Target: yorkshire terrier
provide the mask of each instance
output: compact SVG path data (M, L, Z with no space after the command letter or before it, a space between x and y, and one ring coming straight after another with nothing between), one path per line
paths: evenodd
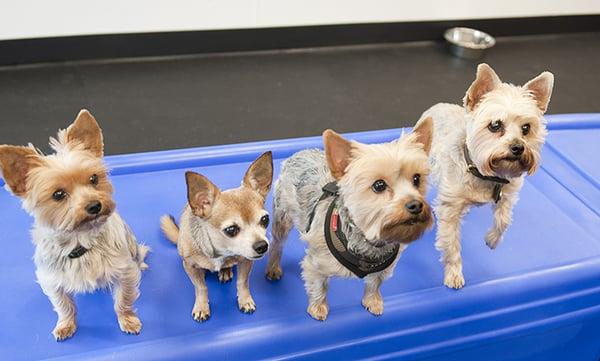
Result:
M254 261L263 257L269 249L269 243L266 234L269 223L269 215L263 207L272 183L273 167L271 152L265 152L251 164L244 177L240 187L233 189L222 191L205 176L192 172L186 172L187 193L188 203L185 207L178 227L172 216L165 215L161 219L161 228L168 239L177 245L178 251L183 261L183 266L195 288L195 301L192 311L192 317L197 321L206 321L210 316L208 290L205 281L205 271L218 272L218 277L221 282L229 282L233 277L232 268L237 264L237 297L239 309L245 313L255 312L256 306L249 289L249 277Z
M283 243L294 225L308 246L301 264L308 300L307 312L316 320L325 320L328 315L327 291L329 278L336 276L365 278L365 287L362 304L373 315L382 315L384 306L380 288L383 281L391 276L402 252L409 243L419 238L432 222L431 212L425 198L429 168L427 157L430 146L432 122L424 121L410 133L388 143L369 145L347 140L332 130L323 132L324 152L316 149L298 152L285 161L275 187L273 209L273 239L266 277L271 280L279 280L282 276L281 260Z
M45 155L31 145L27 146L0 145L0 166L7 189L22 200L22 206L34 219L32 234L35 251L34 259L37 279L43 291L49 298L58 316L58 321L52 333L57 341L71 337L76 330L76 306L72 296L77 293L90 292L103 287L111 287L114 298L114 307L121 330L126 333L138 334L143 326L132 306L138 297L142 270L148 267L143 261L150 248L137 243L134 235L115 210L116 205L112 197L113 189L108 177L108 172L103 160L103 138L101 130L93 116L86 110L81 110L76 119L66 130L59 130L57 138L50 138L50 146L56 153Z
M448 287L458 289L465 285L462 269L460 230L461 220L472 205L492 204L494 216L493 224L485 236L486 245L495 250L512 220L512 210L517 200L526 174L532 175L540 166L540 151L547 133L544 117L553 89L554 75L545 71L521 87L503 82L488 64L479 64L476 79L470 86L463 100L463 107L452 104L437 104L424 112L422 119L433 118L434 127L430 160L433 180L438 186L438 195L434 205L438 226L436 238L436 248L442 253L441 260L444 265L444 284Z

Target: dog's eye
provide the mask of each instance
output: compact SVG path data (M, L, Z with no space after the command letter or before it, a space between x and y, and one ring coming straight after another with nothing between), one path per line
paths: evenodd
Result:
M97 185L98 183L98 176L96 174L92 174L94 175L90 176L89 181L92 185Z
M267 228L269 224L270 218L269 220L269 215L263 215L260 220L259 222L262 227Z
M238 234L240 230L239 226L235 225L231 225L225 228L223 231L226 235L230 237L234 237Z
M527 135L530 131L530 124L527 123L527 124L522 125L522 131L523 135Z
M495 133L501 131L503 127L503 125L502 121L499 120L495 120L489 123L488 128L491 132Z
M60 201L64 199L67 195L67 194L64 190L60 189L54 192L52 196L55 201Z
M380 180L376 180L372 185L372 190L376 193L380 193L386 190L387 186L387 185L384 180L378 179Z
M413 177L413 185L418 188L420 185L421 175L419 174L415 174Z

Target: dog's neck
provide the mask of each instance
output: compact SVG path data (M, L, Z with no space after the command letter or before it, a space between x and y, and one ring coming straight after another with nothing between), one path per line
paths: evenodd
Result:
M394 251L395 244L391 243L380 247L376 247L369 242L364 235L364 234L352 220L352 218L348 209L344 204L344 200L341 194L338 199L338 210L343 232L345 234L348 241L348 250L354 254L366 258L376 260L382 259Z
M207 258L216 259L227 256L215 248L212 241L211 233L209 229L209 226L206 221L192 214L190 221L190 227L192 235L192 241Z

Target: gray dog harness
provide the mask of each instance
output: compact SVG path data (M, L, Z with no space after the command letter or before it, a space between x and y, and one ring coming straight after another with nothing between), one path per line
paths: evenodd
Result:
M315 214L317 205L322 201L330 197L334 197L329 206L326 215L324 225L324 234L328 248L334 257L345 267L358 277L363 278L370 274L382 271L389 267L394 261L399 251L399 244L396 244L391 252L390 252L381 259L372 259L360 256L355 254L348 249L348 241L342 230L342 226L338 211L337 202L339 197L337 184L334 182L326 184L323 188L323 194L318 200L309 216L309 222L306 231L309 232Z

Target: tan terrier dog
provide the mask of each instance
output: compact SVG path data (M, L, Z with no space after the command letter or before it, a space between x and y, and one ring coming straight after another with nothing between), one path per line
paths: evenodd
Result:
M76 330L76 306L73 299L75 293L90 292L103 287L111 287L114 298L114 307L121 330L127 333L138 334L143 326L134 311L133 304L138 297L142 270L148 267L143 261L150 248L137 243L134 235L115 210L115 203L112 197L113 189L108 177L108 172L103 160L103 139L101 130L93 116L86 110L82 110L72 125L65 130L59 131L56 139L50 138L50 144L55 153L45 156L32 146L0 145L0 167L8 190L22 199L23 208L34 217L32 236L35 247L34 259L37 279L43 291L49 298L59 318L53 333L58 342L73 335Z
M254 261L262 258L269 248L269 242L266 233L269 222L269 216L263 205L271 187L273 173L272 152L266 152L254 161L247 171L239 188L222 191L204 176L193 172L186 172L188 203L184 209L178 228L172 216L165 215L161 219L161 227L167 238L177 245L179 253L183 260L183 266L195 288L195 301L192 312L193 318L197 321L206 321L210 316L210 311L207 287L205 281L205 271L219 272L218 277L221 282L229 282L233 277L232 267L237 265L237 296L239 308L242 312L251 313L255 311L256 306L249 289L249 276Z
M494 223L485 237L486 244L493 250L499 244L505 231L512 222L512 210L517 200L526 174L533 174L540 166L540 151L547 133L544 117L552 93L554 78L551 72L545 72L521 86L503 83L491 67L486 64L480 64L477 69L477 76L465 94L463 107L452 104L437 104L424 113L422 119L434 118L434 126L432 146L430 157L433 181L438 185L438 194L435 204L435 212L438 223L436 246L442 253L441 259L444 264L444 285L457 289L463 287L465 282L462 271L460 229L461 219L473 205L493 204Z
M411 133L389 143L369 145L347 140L331 130L323 132L324 150L307 150L297 153L285 161L275 188L273 210L274 216L272 249L267 269L267 279L276 280L283 276L280 262L283 244L292 226L296 227L308 245L305 256L301 263L302 273L308 298L307 312L316 320L326 320L329 310L326 298L329 278L335 276L364 278L366 283L362 304L373 315L382 315L384 306L380 288L383 281L391 276L402 252L409 243L419 238L432 222L430 209L425 200L427 178L429 171L427 156L430 145L432 121L424 121Z

